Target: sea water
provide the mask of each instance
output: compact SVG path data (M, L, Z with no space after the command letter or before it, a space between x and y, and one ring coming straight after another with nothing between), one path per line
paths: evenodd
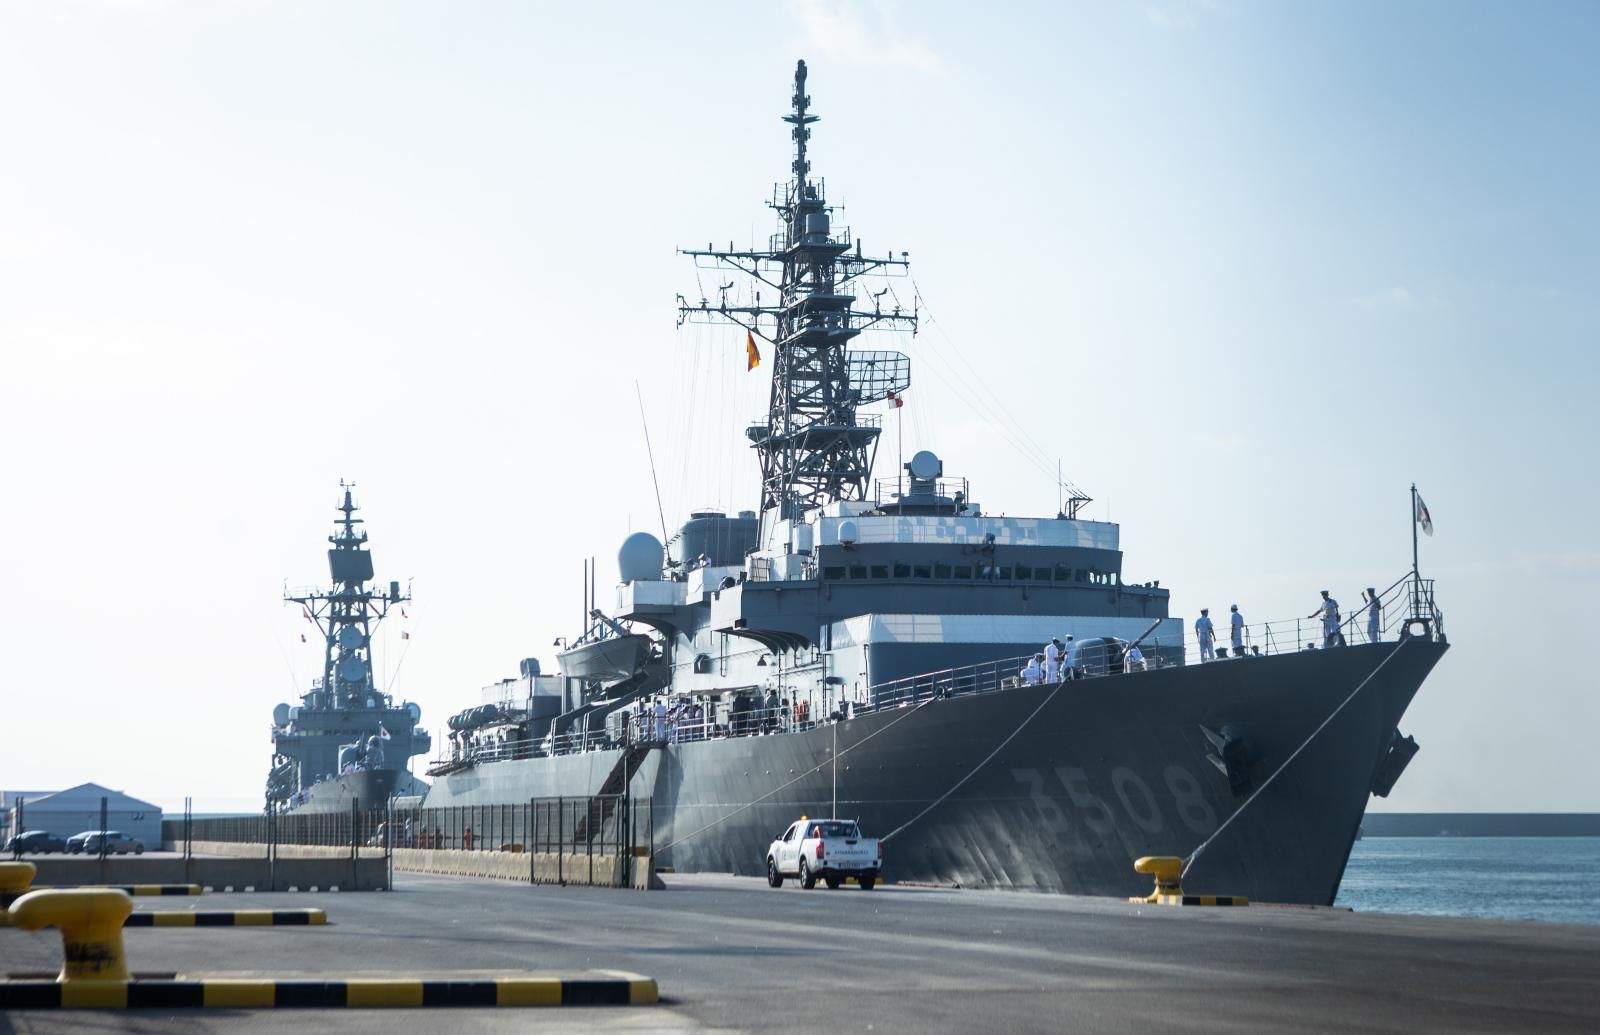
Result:
M1355 843L1335 905L1362 911L1575 923L1600 924L1600 900L1593 894L1600 885L1600 837L1468 837L1368 838Z

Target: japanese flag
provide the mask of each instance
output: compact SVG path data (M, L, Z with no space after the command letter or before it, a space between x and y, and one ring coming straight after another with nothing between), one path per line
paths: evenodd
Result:
M1419 494L1416 498L1416 520L1425 534L1431 537L1433 533L1433 525L1430 512Z

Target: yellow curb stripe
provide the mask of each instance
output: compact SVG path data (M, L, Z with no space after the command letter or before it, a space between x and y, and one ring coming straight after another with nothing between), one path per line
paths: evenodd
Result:
M423 1002L423 983L419 980L412 981L384 979L367 979L346 981L346 1007L412 1007L421 1006Z
M195 926L196 919L194 914L182 912L163 912L152 914L151 925L155 927L191 927Z
M276 981L268 980L205 980L203 984L203 1005L208 1008L272 1008L275 1004Z
M541 978L496 978L496 1006L549 1006L560 1005L562 1001L562 983L561 979Z
M654 1004L658 1002L658 988L655 980L647 978L634 978L629 981L630 987L630 1003L635 1005L646 1004Z
M128 1000L128 983L121 981L70 981L60 983L61 1009L96 1008L125 1008Z

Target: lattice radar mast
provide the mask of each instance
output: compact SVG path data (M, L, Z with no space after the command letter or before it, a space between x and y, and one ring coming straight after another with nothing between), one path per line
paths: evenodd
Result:
M329 538L328 556L332 586L326 591L285 592L285 602L299 604L325 641L325 659L322 686L339 707L357 707L369 697L386 707L388 697L374 685L371 657L372 630L392 608L410 601L410 591L402 591L398 581L390 581L387 593L367 587L374 574L372 557L367 548L367 533L355 527L365 522L354 516L359 507L352 500L353 483L340 482L343 495L336 533Z
M764 250L679 249L703 268L735 270L752 280L753 302L745 305L728 299L732 284L721 288L716 302L703 298L696 305L679 295L679 322L732 322L771 344L772 378L767 423L748 429L762 468L762 514L790 518L830 501L865 499L881 427L879 417L857 412L862 405L888 398L909 386L909 359L902 353L849 351L846 344L868 327L916 332L917 311L881 305L886 289L872 293L872 309L856 308L862 277L906 276L908 256L868 257L846 227L832 225L837 208L827 204L823 180L811 178L807 147L817 116L809 112L806 63L800 60L795 73L791 112L782 118L793 127L794 155L791 180L776 186L769 205L778 215L778 229ZM775 291L775 303L763 304L762 285Z

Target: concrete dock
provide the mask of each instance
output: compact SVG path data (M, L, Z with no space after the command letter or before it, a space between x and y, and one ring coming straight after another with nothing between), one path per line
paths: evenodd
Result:
M669 874L667 891L641 892L398 874L394 893L274 894L273 908L323 907L328 927L128 930L130 967L143 974L396 976L464 972L624 970L656 978L663 1001L658 1006L526 1010L156 1011L114 1013L22 1012L0 1015L0 1032L144 1031L336 1031L570 1029L704 1030L713 1029L1084 1031L1579 1031L1600 1031L1600 927L1436 919L1254 905L1240 909L1150 907L1099 899L899 886L802 891L792 881L776 891L758 879ZM53 972L61 961L55 933L0 929L0 968L11 974ZM136 900L137 910L260 907L261 895Z

